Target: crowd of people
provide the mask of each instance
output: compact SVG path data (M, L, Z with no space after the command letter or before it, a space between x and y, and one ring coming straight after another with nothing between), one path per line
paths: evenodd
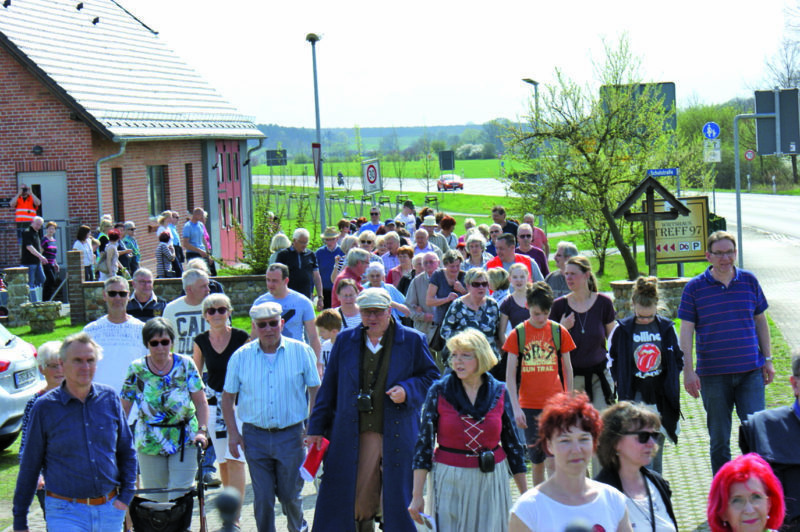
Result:
M42 346L39 362L48 389L28 406L14 509L14 530L27 530L27 510L36 492L48 519L82 521L99 530L122 529L138 468L141 488L168 488L154 500L185 500L199 467L186 448L195 444L213 447L222 483L244 494L249 469L257 530L274 530L276 496L293 532L307 529L302 510L300 468L307 448L326 449L313 522L314 531L411 531L428 526L444 531L678 530L669 481L663 475L662 451L667 440L677 446L680 429L680 376L689 395L702 396L707 413L713 481L707 513L712 530L740 531L799 526L800 463L790 437L800 434L800 405L764 413L764 386L773 379L769 334L764 325L767 303L753 274L734 267L736 240L722 231L708 237L709 269L689 282L677 313L683 321L679 336L662 311L656 278L641 277L634 285L630 316L618 320L611 298L599 292L590 262L571 241L556 244L552 271L547 237L529 213L518 224L499 205L492 210L493 225L478 225L468 218L460 235L452 217L406 203L396 218L381 221L378 207L371 208L369 219L343 220L322 233L323 246L312 251L306 228L273 237L265 293L251 302L249 332L231 326L233 305L209 268L200 209L195 211L177 242L174 212L162 215L157 277L180 275L185 294L169 303L155 296L153 271L138 266L130 282L113 267L126 253L113 245L123 239L110 222L101 224L109 271L100 270L107 314L58 344ZM729 444L733 405L742 421L742 456L732 461ZM67 436L65 422L79 428L67 457L59 446ZM800 359L794 359L791 383L796 397L800 391ZM87 226L75 243L84 249L92 237ZM512 479L522 496L512 501ZM65 481L80 471L82 482Z

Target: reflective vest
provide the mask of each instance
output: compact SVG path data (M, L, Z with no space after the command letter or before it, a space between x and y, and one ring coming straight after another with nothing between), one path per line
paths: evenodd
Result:
M29 223L32 222L37 213L33 197L32 195L28 195L27 198L20 196L17 200L15 214L15 221L23 223L25 222Z

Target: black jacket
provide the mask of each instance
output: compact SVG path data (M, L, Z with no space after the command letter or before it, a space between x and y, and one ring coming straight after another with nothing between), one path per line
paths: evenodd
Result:
M669 516L673 522L676 530L679 530L672 506L671 501L671 490L668 482L656 472L643 467L640 470L646 479L652 482L656 487L659 492L664 503ZM623 492L622 483L617 470L610 468L603 468L594 480L607 484Z

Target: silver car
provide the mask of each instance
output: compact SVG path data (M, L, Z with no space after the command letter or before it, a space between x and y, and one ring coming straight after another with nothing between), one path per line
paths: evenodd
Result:
M0 325L0 450L5 449L14 443L22 429L22 420L27 402L44 386L45 382L37 366L35 347L10 333L4 326Z

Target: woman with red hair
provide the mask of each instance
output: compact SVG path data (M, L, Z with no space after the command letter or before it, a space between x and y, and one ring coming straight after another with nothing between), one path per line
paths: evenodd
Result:
M762 532L780 527L784 519L785 510L783 488L768 463L755 453L750 453L741 456L725 464L716 474L711 485L707 512L708 522L712 532Z
M588 530L611 532L631 532L624 495L613 487L590 479L586 476L602 427L602 423L599 412L590 403L586 394L562 393L551 396L539 417L539 442L544 452L554 458L554 472L546 481L522 495L512 508L508 532L535 532L562 530L578 525Z

